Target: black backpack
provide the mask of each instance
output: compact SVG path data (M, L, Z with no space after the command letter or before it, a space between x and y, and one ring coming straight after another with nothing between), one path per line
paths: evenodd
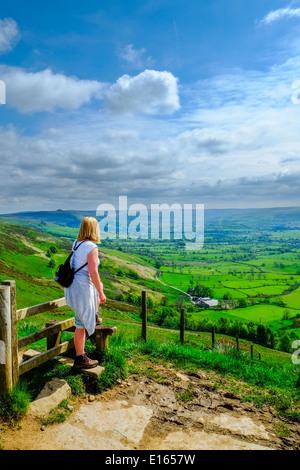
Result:
M59 265L58 270L57 268L56 274L55 281L59 283L62 286L67 288L72 284L75 274L87 265L89 263L86 263L75 271L73 267L71 267L70 261L73 254L80 246L83 242L82 242L78 245L77 246L77 241L75 247L72 251L66 260L64 264Z

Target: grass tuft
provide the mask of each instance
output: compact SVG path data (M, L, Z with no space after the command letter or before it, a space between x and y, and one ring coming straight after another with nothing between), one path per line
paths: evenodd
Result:
M23 417L27 413L31 399L30 394L23 382L20 382L10 390L4 396L0 397L0 417L5 420L8 420L12 422L17 421Z

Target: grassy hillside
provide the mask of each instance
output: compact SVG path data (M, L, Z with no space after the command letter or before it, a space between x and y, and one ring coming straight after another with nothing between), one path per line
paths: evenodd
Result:
M251 263L228 260L228 248L208 244L204 251L188 258L183 247L170 241L153 244L129 241L126 245L107 243L100 245L100 274L108 298L102 313L104 323L118 326L118 334L111 340L106 374L101 378L99 389L114 385L119 377L123 377L126 368L131 373L145 369L145 361L162 362L192 371L202 368L216 371L227 378L235 390L244 381L247 391L244 398L261 404L268 403L275 407L279 413L295 421L300 420L299 377L299 368L291 362L291 353L273 349L254 342L254 359L250 354L250 346L253 342L239 337L239 350L237 354L235 333L228 334L218 328L216 334L216 349L212 353L210 328L213 322L236 321L270 324L275 331L289 326L297 335L294 316L289 319L282 321L282 307L277 305L249 305L245 308L234 308L229 310L203 309L193 306L185 299L187 329L183 347L179 343L179 293L173 289L160 284L155 278L160 269L162 279L185 290L197 279L215 289L216 297L222 298L223 292L232 292L235 298L257 298L257 289L269 288L272 295L282 295L286 286L286 280L292 276L284 271L294 263L294 254L275 272L254 268L259 257L251 259ZM53 280L49 263L57 265L65 260L71 247L72 237L65 238L31 227L6 221L0 221L0 280L15 279L17 288L17 309L62 297L65 291ZM43 313L18 322L18 336L22 337L41 329L53 318L61 320L72 317L73 313L67 306L56 311ZM32 396L39 392L41 386L49 375L58 373L69 380L74 394L79 382L66 371L59 371L59 366L48 363L44 377L44 368L24 378ZM142 289L148 291L148 341L143 345L141 341L140 301ZM293 315L298 311L297 297L299 288L286 295ZM41 351L46 349L46 339L27 346ZM87 341L87 350L93 353L93 344ZM73 333L63 332L62 339L68 339ZM62 231L68 229L77 233L77 229L61 227ZM268 264L264 256L264 266L275 266ZM265 272L266 278L257 276ZM236 250L236 245L231 245L232 249ZM85 389L80 382L80 390Z
M146 290L148 295L149 321L163 327L178 328L179 322L178 308L183 303L186 307L186 327L201 331L210 331L212 323L216 325L225 317L234 325L238 320L242 326L251 322L255 325L262 324L276 332L289 327L296 337L299 331L298 327L299 305L297 301L300 289L296 289L284 296L286 304L280 305L265 302L269 298L281 298L291 280L291 275L283 272L288 264L281 268L281 273L266 272L269 266L265 261L264 272L257 262L261 257L261 253L256 254L256 258L250 264L224 259L230 252L230 247L215 246L211 244L195 256L192 252L189 258L182 246L174 245L171 241L154 244L128 241L123 247L116 243L104 243L100 245L100 275L105 287L108 302L103 309L103 316L111 321L139 322L141 291ZM59 298L64 296L64 290L53 280L50 264L57 266L65 260L71 247L71 239L56 236L27 226L0 221L0 280L15 279L17 286L17 309ZM247 308L215 309L206 310L191 305L187 297L181 296L179 292L158 282L155 278L158 271L158 258L162 263L159 267L164 282L185 291L197 282L213 289L215 297L221 300L224 295L229 293L235 301L246 299L248 303ZM34 320L30 318L20 322L19 329L22 335L40 328L53 314L40 315ZM73 312L68 307L55 312L55 316L72 316ZM286 310L289 304L289 314L284 321L283 314ZM232 245L231 250L235 252L236 246ZM262 299L265 303L255 302ZM295 260L291 257L291 266ZM258 265L253 268L254 261Z
M16 280L17 288L17 308L21 308L64 296L64 290L53 280L50 262L54 263L53 274L55 273L55 268L66 259L71 249L72 241L61 237L57 237L41 231L22 225L18 225L0 221L0 280L11 279ZM141 291L146 289L153 300L159 301L163 294L155 290L155 269L137 255L124 253L116 250L106 249L100 245L100 274L109 300L114 300L120 292L135 295L141 295ZM55 253L50 252L54 248Z
M121 302L129 298L129 303L136 304L142 289L146 289L152 302L160 303L166 297L169 304L175 304L180 292L155 281L155 275L159 269L161 282L185 291L198 284L211 289L213 296L221 302L226 298L231 308L225 312L226 317L246 322L261 323L275 332L289 328L295 335L299 335L300 302L300 231L298 227L300 219L300 208L273 208L275 209L211 210L206 211L205 245L201 251L187 252L182 240L106 240L100 245L101 259L100 269L110 301ZM50 295L50 288L59 293L59 287L52 282L47 253L52 244L58 249L51 257L52 263L59 264L66 256L72 240L76 237L81 218L92 212L58 211L48 212L33 212L14 214L1 223L4 247L2 259L3 274L10 268L17 273L20 290L19 303L23 305L40 295ZM195 322L207 318L214 321L224 315L224 310L216 309L205 310L197 308L190 311L191 317ZM6 235L9 231L14 249L9 249ZM32 285L42 282L44 289L35 289ZM30 289L26 275L30 276ZM238 304L244 300L243 308Z

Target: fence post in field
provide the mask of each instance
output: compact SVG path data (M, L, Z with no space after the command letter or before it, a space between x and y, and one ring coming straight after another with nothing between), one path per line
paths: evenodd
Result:
M16 299L16 282L13 280L4 280L1 285L10 286L10 291L11 313L11 339L12 369L13 385L17 384L19 377L19 370L18 347L18 343L17 322Z
M142 339L145 341L147 341L147 313L146 296L146 292L144 291L142 291L142 313L141 311L142 317Z
M239 338L237 334L236 336L236 346L237 354L239 351Z
M215 326L212 326L212 349L216 348L215 347Z
M11 341L11 309L10 286L4 285L0 285L0 395L5 394L8 390L12 388L13 384L12 364Z
M181 308L180 326L180 341L182 345L184 343L184 339L185 323L185 309L183 308Z

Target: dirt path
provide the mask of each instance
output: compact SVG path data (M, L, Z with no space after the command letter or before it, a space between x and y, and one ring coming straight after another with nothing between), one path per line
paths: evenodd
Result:
M218 378L216 374L200 371L192 375L154 365L153 379L135 374L111 389L96 397L85 397L77 401L72 412L65 422L43 426L37 418L27 415L21 423L21 429L7 430L1 434L2 446L7 450L127 450L245 450L300 449L300 424L281 422L273 410L266 407L258 409L252 404L241 401L239 397L230 392L213 386Z

